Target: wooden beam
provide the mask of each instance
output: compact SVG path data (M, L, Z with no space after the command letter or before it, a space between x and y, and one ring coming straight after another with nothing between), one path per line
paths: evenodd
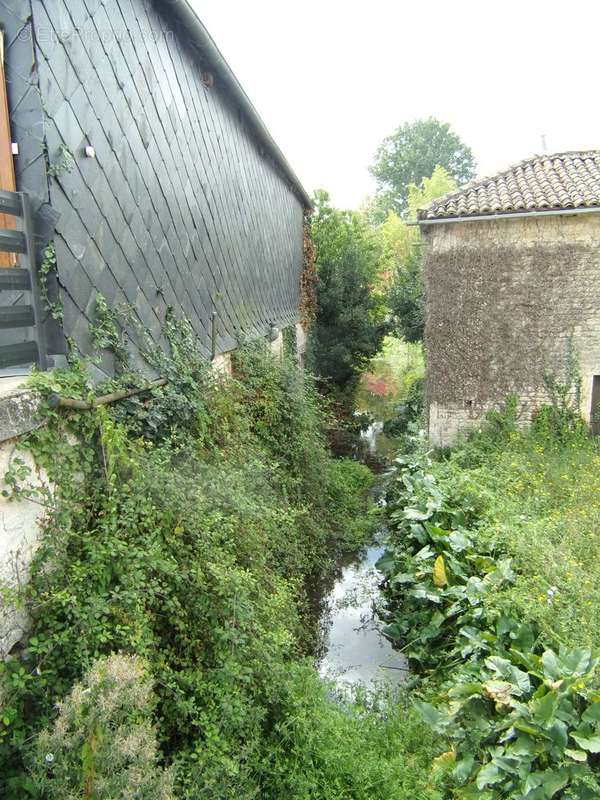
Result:
M16 191L16 186L12 148L12 142L4 62L4 33L0 30L0 189ZM7 267L16 267L19 258L13 253L0 253L0 268ZM14 216L0 213L0 228L7 229L13 229L17 226Z

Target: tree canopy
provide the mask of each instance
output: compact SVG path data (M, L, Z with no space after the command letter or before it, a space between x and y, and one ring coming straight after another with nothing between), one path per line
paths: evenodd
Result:
M421 266L421 239L418 227L408 225L405 220L391 210L380 228L392 278L388 299L394 328L397 334L406 341L411 342L419 341L423 338L424 318ZM416 219L417 209L427 206L431 201L456 188L456 181L443 167L437 166L430 177L424 178L419 185L411 184L407 192L407 217L411 220Z
M311 337L312 365L319 377L338 395L338 399L350 401L358 382L359 375L366 367L371 357L378 351L387 329L383 290L379 289L384 264L381 237L371 229L360 214L332 208L327 192L319 191L314 196L315 211L312 220L312 236L316 249L318 310Z
M476 165L471 149L453 132L448 124L431 117L400 126L393 134L385 138L377 151L374 162L370 169L378 184L378 204L386 210L392 210L401 216L407 212L409 198L409 188L411 184L420 185L424 178L432 176L436 167L441 165L458 185L474 178Z

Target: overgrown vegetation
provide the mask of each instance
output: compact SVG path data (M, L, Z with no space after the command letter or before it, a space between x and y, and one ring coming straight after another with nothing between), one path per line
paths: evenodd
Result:
M354 396L361 374L367 367L371 358L378 352L387 330L385 298L381 281L383 252L380 239L359 214L337 210L330 205L328 195L320 191L315 198L315 210L312 220L312 235L316 250L318 309L310 340L310 364L319 378L322 390L330 394L343 413L349 415L353 410Z
M217 378L199 356L188 324L169 317L165 331L172 352L145 354L170 383L154 392L82 413L43 406L47 424L30 434L21 446L30 449L55 486L53 491L30 482L24 462L14 456L5 489L18 502L39 502L45 508L45 533L33 564L31 582L22 598L32 620L25 648L0 666L2 713L0 728L0 781L6 798L176 797L181 798L375 798L431 796L426 769L434 739L414 711L364 700L338 706L318 677L310 656L318 633L305 594L312 575L321 572L340 549L358 547L372 536L373 518L365 513L372 474L358 463L330 458L323 433L326 414L310 377L300 372L292 359L274 360L262 342L246 344L235 354L233 379ZM75 361L71 369L35 375L32 383L44 398L53 393L83 398L115 388L116 382L91 389L84 364ZM140 384L139 376L123 375L118 382Z
M442 166L436 166L431 175L427 175L417 184L411 184L407 190L407 205L405 217L401 217L391 210L379 230L384 242L390 277L388 299L393 329L396 335L408 342L421 342L424 334L424 291L422 274L423 242L419 228L412 223L416 222L418 209L425 208L435 199L456 188L456 182Z
M419 704L424 717L448 744L446 752L433 763L438 775L445 773L444 797L497 799L596 798L599 792L597 754L600 750L600 696L596 692L598 610L594 592L600 570L593 546L600 515L596 499L599 450L566 406L543 408L530 431L521 431L516 424L516 402L512 400L504 413L494 413L486 427L439 461L419 454L398 461L388 492L390 547L380 563L385 575L387 632L404 650L423 677L421 690L428 702Z

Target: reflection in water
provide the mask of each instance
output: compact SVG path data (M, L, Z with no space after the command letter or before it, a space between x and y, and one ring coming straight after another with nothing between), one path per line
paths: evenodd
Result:
M373 566L383 552L383 547L373 546L342 564L341 575L327 599L329 611L324 623L329 625L325 654L320 665L320 675L334 679L339 688L360 684L369 688L378 683L396 684L408 676L407 660L400 654L394 651L388 641L378 632L372 610L372 602L378 591L377 586L381 576Z
M377 421L370 424L366 429L361 432L361 437L365 443L371 455L376 455L378 448L378 439L383 430L383 422Z

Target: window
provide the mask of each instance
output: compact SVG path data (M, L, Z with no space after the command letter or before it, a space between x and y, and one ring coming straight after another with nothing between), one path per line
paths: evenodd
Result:
M592 381L592 388L591 403L590 416L591 430L593 435L600 435L600 375L594 375Z

